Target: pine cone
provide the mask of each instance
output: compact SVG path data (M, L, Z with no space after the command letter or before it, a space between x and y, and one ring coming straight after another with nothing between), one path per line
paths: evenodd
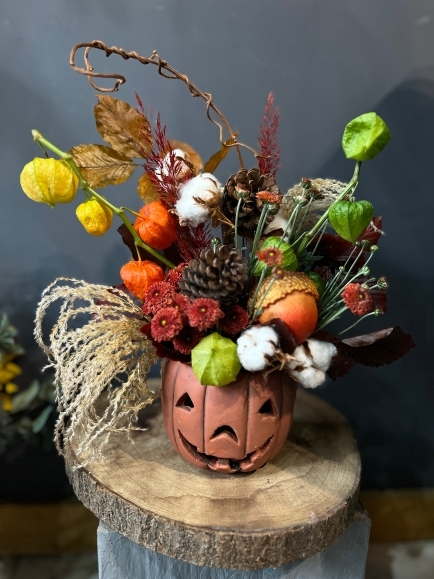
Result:
M239 214L238 229L239 235L244 237L249 240L253 239L263 206L263 202L255 196L257 192L266 191L280 195L280 191L276 183L275 176L271 174L261 174L260 170L256 168L249 169L251 170L241 169L235 174L230 176L225 187L223 202L223 212L233 223L235 220L235 214L239 198L236 191L241 190L247 193L241 205ZM266 223L269 224L274 219L273 215L269 214Z
M237 302L240 295L244 290L248 274L248 262L242 255L241 251L222 245L215 249L202 249L199 260L193 259L183 271L179 284L181 292L193 300L200 297L212 298L219 302L225 308L229 307Z

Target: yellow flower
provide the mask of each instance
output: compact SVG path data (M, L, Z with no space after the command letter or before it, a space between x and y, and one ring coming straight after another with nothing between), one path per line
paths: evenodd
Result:
M0 365L0 384L6 384L21 374L22 372L21 368L16 364L12 362L7 362L3 361Z
M12 408L12 400L13 400L11 395L1 392L0 393L0 401L5 412L10 412Z

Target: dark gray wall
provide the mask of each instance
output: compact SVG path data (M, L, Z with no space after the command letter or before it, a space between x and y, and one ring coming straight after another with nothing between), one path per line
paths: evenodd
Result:
M345 123L360 114L374 109L389 123L394 139L381 156L364 166L360 191L384 217L385 236L373 267L375 273L386 275L390 283L390 314L378 321L378 327L399 324L414 335L418 349L393 366L376 371L360 368L341 381L323 386L318 393L338 406L354 426L363 457L365 487L434 485L434 395L432 391L433 258L432 245L434 195L432 178L434 117L434 6L431 0L218 0L67 0L2 0L0 7L0 176L0 309L8 310L30 352L29 363L42 364L42 357L32 342L33 315L41 290L57 276L69 276L107 284L119 283L118 270L128 256L114 228L103 238L90 238L76 220L72 206L49 207L30 202L20 190L18 178L23 165L40 153L31 138L30 129L37 128L64 150L75 144L100 141L93 122L94 89L68 66L68 54L74 43L96 39L147 55L155 48L173 65L189 75L200 88L210 92L245 141L255 145L261 112L269 90L273 90L283 118L280 134L283 164L278 182L284 191L302 176L327 176L345 180L351 176L352 164L343 158L339 143ZM126 75L128 81L118 96L131 102L137 90L147 107L160 110L170 136L192 143L206 159L217 147L216 129L205 119L203 102L190 98L184 85L159 78L156 71L112 56L107 62L102 55L95 58L95 66ZM139 207L133 182L106 193L119 203ZM217 171L223 181L235 165L235 157Z

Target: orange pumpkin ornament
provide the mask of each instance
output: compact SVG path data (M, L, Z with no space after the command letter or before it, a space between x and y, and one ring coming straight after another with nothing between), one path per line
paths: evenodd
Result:
M141 261L135 261L131 260L120 269L120 276L128 290L135 296L143 301L145 293L151 285L164 279L165 275L163 269L155 263L147 260Z
M153 248L158 249L166 249L175 241L177 224L176 218L164 207L161 201L157 200L146 205L140 210L140 217L137 218L133 226L137 233L144 242Z

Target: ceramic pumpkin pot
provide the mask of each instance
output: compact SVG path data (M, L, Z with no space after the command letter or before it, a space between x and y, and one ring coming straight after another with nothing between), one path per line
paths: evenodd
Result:
M267 375L260 372L255 373L241 371L236 380L225 387L204 386L198 381L190 365L168 360L163 369L162 402L165 427L170 440L174 448L185 460L198 467L224 473L251 472L263 466L279 452L285 441L291 428L296 391L295 382L284 372L276 371Z

